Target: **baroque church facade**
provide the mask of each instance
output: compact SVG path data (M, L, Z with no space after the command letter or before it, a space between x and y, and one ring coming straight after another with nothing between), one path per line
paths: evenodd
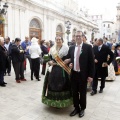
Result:
M81 15L79 11L79 6L78 4L79 0L9 0L7 1L8 5L7 13L5 16L1 16L4 18L4 23L0 24L0 32L1 36L10 36L11 40L13 40L17 37L20 37L23 41L26 35L30 37L30 39L34 36L40 39L51 40L55 41L54 40L56 35L59 35L63 37L66 42L71 40L77 30L82 30L86 35L89 41L93 36L93 29L94 31L94 37L96 37L98 33L98 28L97 24L94 23L84 16ZM69 37L69 40L67 40L67 36L66 32L67 28L65 27L65 23L66 21L70 21L71 25ZM3 2L6 0L2 0Z

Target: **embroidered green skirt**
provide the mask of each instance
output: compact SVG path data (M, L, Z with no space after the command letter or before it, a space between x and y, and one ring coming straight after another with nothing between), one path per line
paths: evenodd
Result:
M55 67L54 65L51 72L47 71L44 82L43 90L42 95L42 103L43 103L49 106L59 108L63 108L71 106L73 104L72 93L71 89L71 85L68 74L59 66L56 65Z

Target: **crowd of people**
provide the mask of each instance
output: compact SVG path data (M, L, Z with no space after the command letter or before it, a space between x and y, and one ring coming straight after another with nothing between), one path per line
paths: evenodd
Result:
M28 59L30 65L31 75L31 80L35 78L40 82L40 62L42 65L42 70L41 74L45 75L42 94L42 103L52 107L58 108L62 108L74 105L75 109L70 113L70 116L74 116L79 113L79 117L83 117L85 113L86 105L87 101L86 99L86 95L88 87L91 88L91 96L97 94L98 80L102 81L100 85L99 93L103 93L103 89L105 88L105 80L115 80L116 76L120 74L120 45L114 38L111 42L106 38L102 39L102 38L96 39L92 42L88 42L87 38L82 31L77 31L73 41L68 45L64 44L64 39L60 36L55 37L55 44L51 41L41 40L39 44L38 39L34 37L29 41L29 37L25 37L25 40L21 42L21 38L15 38L14 42L11 43L9 37L0 37L0 86L5 87L7 83L3 80L5 75L11 76L11 62L14 69L16 83L21 83L21 81L26 81L24 74L26 74L26 59Z
M21 39L19 38L15 38L15 40L11 42L9 37L8 36L4 38L2 37L0 37L0 86L5 87L7 83L5 82L4 81L4 76L9 75L7 76L11 76L11 65L12 63L15 74L15 79L17 83L21 83L21 81L28 81L25 78L24 74L26 74L26 70L27 58L28 60L30 65L31 75L31 81L35 77L39 82L40 80L40 75L39 77L40 67L40 55L43 56L44 56L44 54L48 53L50 46L52 46L53 45L51 41L44 41L44 45L42 41L41 40L40 45L38 39L34 37L30 40L29 41L29 37L25 37L25 40L21 42ZM43 73L42 71L42 74L45 74L45 69ZM45 51L44 49L46 49L46 53ZM34 75L34 77L32 76ZM44 64L43 65L44 67Z

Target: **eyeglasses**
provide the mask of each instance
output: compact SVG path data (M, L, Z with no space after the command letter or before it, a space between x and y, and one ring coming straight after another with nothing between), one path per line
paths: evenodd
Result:
M82 38L82 35L77 35L76 38Z
M61 39L56 39L56 41L61 41Z

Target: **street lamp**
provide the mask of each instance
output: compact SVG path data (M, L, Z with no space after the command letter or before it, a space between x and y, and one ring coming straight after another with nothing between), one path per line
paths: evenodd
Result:
M68 20L69 21L65 21L65 27L67 28L66 32L67 36L67 42L69 45L69 34L71 33L70 30L71 26L71 22Z
M0 0L0 24L3 24L4 20L3 15L6 15L8 6L7 3L6 1L4 5L3 6L3 8L1 4L2 0Z
M7 3L6 1L2 8L1 3L2 0L0 0L0 15L6 15L8 6Z

